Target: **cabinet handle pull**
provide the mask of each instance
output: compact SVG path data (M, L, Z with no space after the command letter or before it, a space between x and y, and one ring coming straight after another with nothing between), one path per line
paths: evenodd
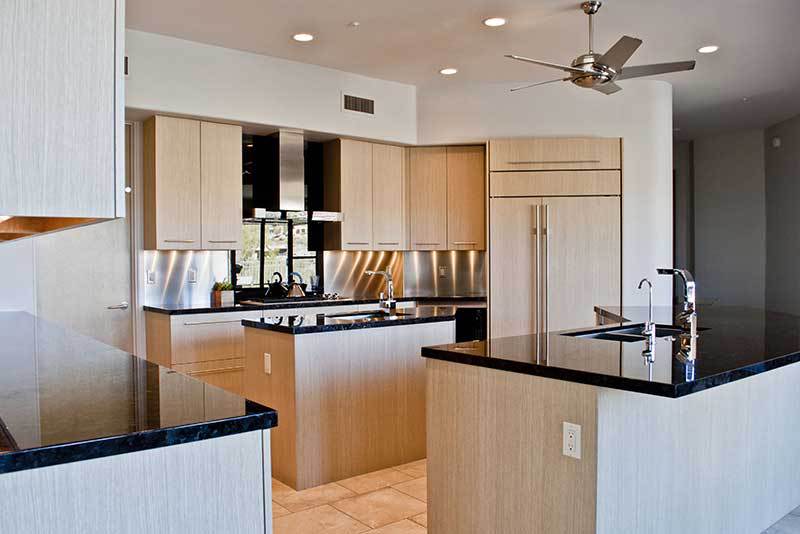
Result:
M527 161L508 161L507 164L563 164L578 163L576 164L585 163L600 163L600 160L592 159L594 160L541 160L537 161L533 160Z
M441 244L438 242L429 243L425 242L416 242L415 244L419 246L436 246Z
M367 242L347 242L348 245L369 245L369 243Z
M184 243L186 244L195 243L195 240L164 240L165 243Z
M378 242L378 245L399 245L399 242Z
M208 321L202 322L184 322L183 325L185 326L206 325L221 324L236 323L240 323L244 319L242 318L235 320Z
M208 240L209 243L211 243L226 244L231 243L237 243L237 241L235 240Z
M129 305L130 304L126 301L122 301L120 304L116 305L107 306L106 309L111 310L124 310L128 309Z
M232 367L204 370L192 371L186 372L187 375L192 377L197 376L201 376L211 374L227 372L232 372L244 370L244 366L232 366Z
M473 245L477 244L477 242L471 241L456 241L452 243L455 245Z

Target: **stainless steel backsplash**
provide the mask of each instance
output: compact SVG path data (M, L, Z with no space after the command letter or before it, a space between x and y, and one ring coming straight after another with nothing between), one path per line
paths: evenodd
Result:
M215 281L223 280L230 277L229 254L223 251L144 251L146 277L149 271L155 275L155 283L149 284L145 278L145 304L153 306L187 305L196 306L207 306L210 302L210 291ZM196 282L190 282L188 276L193 269L196 275Z
M414 252L324 252L324 268L325 290L348 296L352 295L377 297L384 287L382 279L363 275L365 270L389 270L394 276L397 296L444 296L465 295L486 296L485 265L485 253L481 251L456 251L428 252L416 251Z

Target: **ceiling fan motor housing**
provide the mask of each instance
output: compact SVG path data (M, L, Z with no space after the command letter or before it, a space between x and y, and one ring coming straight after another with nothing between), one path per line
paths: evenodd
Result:
M613 81L617 74L614 70L607 66L597 62L602 54L588 53L577 57L572 63L573 67L583 69L586 73L571 73L571 82L581 87L590 88L609 82Z

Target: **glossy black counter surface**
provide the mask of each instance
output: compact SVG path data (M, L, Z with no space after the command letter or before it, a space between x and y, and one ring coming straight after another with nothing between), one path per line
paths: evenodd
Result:
M0 474L180 444L277 426L277 412L223 390L134 356L25 313L0 311Z
M683 364L675 356L678 344L667 337L657 340L655 362L652 366L645 365L641 354L645 342L623 342L565 336L558 332L538 336L532 335L493 339L483 342L462 343L422 348L424 357L592 385L673 398L680 397L730 383L800 361L800 317L758 309L712 305L698 307L698 324L700 328L695 366ZM624 320L624 324L641 324L647 316L647 309L642 307L620 308L607 307L596 310L603 314L608 328L612 321ZM676 324L674 308L665 307L655 309L655 322L660 325Z
M346 331L360 329L386 327L449 321L456 321L456 308L448 306L425 306L423 307L400 309L381 317L358 317L370 312L353 312L351 318L343 317L339 313L333 314L325 314L273 317L268 317L257 321L251 320L242 320L243 326L295 335L324 332Z
M276 310L296 308L305 308L368 304L378 304L379 300L371 296L365 297L355 296L334 300L308 299L280 299L262 304L237 304L230 306L222 306L218 307L197 305L185 305L181 304L158 306L143 306L143 310L170 315L183 315L207 313L256 311L263 310ZM395 298L399 302L416 302L422 304L431 304L457 302L486 302L486 295L457 295L453 296L404 296Z

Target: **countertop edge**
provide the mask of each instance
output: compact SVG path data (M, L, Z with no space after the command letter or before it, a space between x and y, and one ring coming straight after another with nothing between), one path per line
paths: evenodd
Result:
M379 328L392 327L441 322L456 321L456 314L449 315L445 315L426 317L416 317L405 319L399 319L383 321L358 322L324 325L305 325L296 327L292 327L283 325L276 325L259 321L244 319L242 321L242 326L263 330L294 335L357 330L375 328Z
M253 431L270 429L276 427L278 423L277 411L263 407L246 400L247 409L251 410L258 405L263 411L212 421L194 423L159 429L146 430L127 434L47 446L0 454L0 475L32 469L107 457L211 439Z

